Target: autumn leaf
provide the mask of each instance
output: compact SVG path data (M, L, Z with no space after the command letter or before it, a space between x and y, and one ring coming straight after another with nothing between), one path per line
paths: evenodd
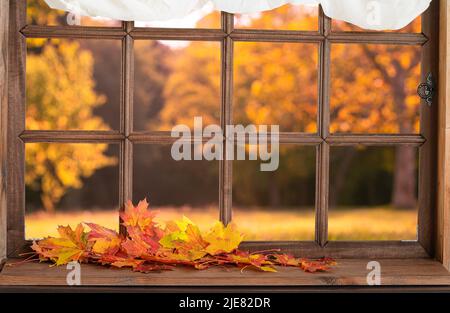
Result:
M84 261L87 245L86 232L85 234L83 224L79 224L74 231L70 226L65 227L61 226L58 227L58 231L61 237L59 238L54 238L50 237L33 243L32 249L40 255L41 259L48 259L52 261L57 265L63 265L73 261Z
M160 247L160 240L164 234L154 220L155 213L148 210L148 202L145 200L139 202L137 206L133 206L130 200L125 207L125 211L120 214L122 220L122 224L126 227L128 236L143 248L147 249L149 253L156 253Z
M130 268L134 271L145 273L156 271L169 270L176 266L187 266L200 270L204 270L213 266L237 266L243 270L250 267L265 272L277 272L276 266L283 266L296 267L307 272L327 271L332 266L336 264L334 260L326 258L315 260L302 259L286 254L278 254L268 251L264 253L253 253L237 249L244 237L236 228L235 224L229 224L225 227L221 222L217 222L208 232L202 233L199 227L185 216L181 220L167 221L164 229L160 228L154 220L156 213L150 212L148 208L148 203L144 200L135 207L129 202L121 216L127 231L126 235L120 235L115 231L93 223L85 223L90 229L89 233L84 230L83 224L79 224L74 230L69 226L62 226L58 227L59 238L49 237L33 243L31 247L43 262L49 260L58 265L62 265L72 261L89 262L120 268Z
M209 244L206 248L206 251L211 255L215 255L223 253L230 253L237 249L240 244L244 238L242 234L237 231L235 226L232 222L225 227L222 222L217 222L211 230L204 236L204 240Z
M92 252L99 254L115 254L119 250L122 241L117 232L93 223L84 223L91 228L91 230L88 235L88 241L93 243Z
M127 227L139 227L143 232L147 227L152 226L155 215L156 214L148 210L149 204L146 199L139 202L137 206L133 206L132 202L129 200L125 206L125 212L121 212L120 216L122 220L122 224Z
M164 248L175 249L177 253L192 261L200 259L208 253L205 249L208 245L208 244L202 237L201 233L198 227L190 220L186 217L184 215L182 220L171 222L168 223L166 227L166 235L159 241Z

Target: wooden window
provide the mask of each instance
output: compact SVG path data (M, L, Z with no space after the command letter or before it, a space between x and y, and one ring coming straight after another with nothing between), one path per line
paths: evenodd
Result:
M258 29L246 27L245 16L235 17L227 13L221 13L221 28L171 28L137 27L131 22L124 22L117 26L93 25L74 26L27 24L25 1L10 1L9 46L9 80L7 152L2 158L8 173L6 187L7 227L7 248L9 256L14 256L30 243L25 240L24 223L25 219L24 164L26 145L39 143L62 144L105 144L118 146L118 200L121 204L130 199L137 200L133 192L140 194L133 176L139 163L137 155L151 149L158 149L174 141L166 129L156 127L146 131L134 122L134 86L142 82L135 80L135 60L134 47L157 40L187 41L207 45L221 54L220 71L220 91L217 96L217 120L223 128L227 125L237 123L232 112L236 109L237 85L240 68L236 62L236 57L248 42L257 43L262 47L300 45L313 54L317 64L317 86L313 86L317 99L317 110L308 115L308 127L293 126L286 121L273 119L267 122L282 124L280 144L295 153L311 154L315 173L314 190L314 225L310 226L311 234L300 235L297 241L278 240L277 236L254 237L255 241L244 242L243 248L262 250L277 248L307 257L368 258L433 258L448 253L439 242L437 225L443 223L437 209L437 152L438 106L436 97L431 107L423 100L417 111L411 110L397 126L387 125L388 121L385 116L379 116L378 124L368 128L362 128L355 125L341 128L337 125L342 117L338 111L342 105L336 99L340 75L345 75L345 66L340 63L345 56L352 60L352 55L342 54L346 50L358 49L366 51L367 59L357 61L351 71L362 73L370 67L377 67L380 73L389 70L387 65L376 61L376 51L394 55L404 53L416 57L410 66L420 72L420 79L405 77L409 85L405 97L416 97L413 89L431 73L438 79L438 26L439 2L434 0L430 7L412 27L398 32L368 32L331 20L319 7L317 29L284 30L286 25L263 25ZM121 45L121 69L116 73L120 83L118 127L112 130L90 129L36 129L25 126L25 76L27 40L38 38L115 41ZM334 156L361 148L390 154L395 149L406 149L412 152L413 162L417 164L418 215L417 236L405 235L389 241L381 239L375 241L356 240L350 235L337 236L334 229L333 206L330 202L335 192L332 178L342 163ZM218 164L217 187L218 216L225 224L233 220L233 187L233 170L250 166L225 159ZM367 115L382 108L372 108L369 100L346 89L348 104L363 106ZM379 88L380 94L387 97L387 102L392 103L397 99L388 91ZM378 89L389 76L370 77L379 82ZM300 96L306 86L298 86Z

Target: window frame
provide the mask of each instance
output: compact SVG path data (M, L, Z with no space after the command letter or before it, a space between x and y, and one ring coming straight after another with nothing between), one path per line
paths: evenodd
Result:
M2 177L6 177L6 184L3 180L2 211L7 212L7 253L9 257L16 256L30 245L24 237L25 199L24 166L24 162L25 144L39 142L92 143L115 143L120 145L119 172L119 203L132 198L133 152L133 143L150 144L169 143L173 141L169 132L134 132L133 127L133 42L140 39L169 40L213 41L221 42L222 47L221 102L221 127L232 123L233 81L233 45L234 41L291 42L314 43L319 44L319 77L318 130L318 134L290 133L281 133L280 143L315 146L317 150L316 173L316 240L312 242L245 242L243 248L261 250L274 248L308 257L363 258L414 258L435 257L441 246L436 224L443 222L437 219L437 153L438 107L436 99L431 107L421 102L421 133L416 135L354 134L330 134L330 56L332 43L368 43L423 46L422 82L430 71L438 78L439 63L438 59L439 11L439 0L433 0L430 7L424 14L422 20L423 33L419 34L376 32L331 32L331 20L319 9L319 31L293 31L271 30L235 29L233 14L222 13L222 29L191 29L135 28L133 22L123 22L121 27L49 26L26 25L26 0L9 1L8 90L7 113L3 112L4 104L2 100L2 118L7 118L6 131L1 133L7 142L7 151L2 154ZM120 126L119 131L33 131L25 129L25 84L26 38L73 38L114 39L122 41L122 52ZM419 187L419 237L417 242L389 241L327 242L330 146L357 145L408 145L420 148ZM227 224L232 218L232 160L220 161L219 204L220 220Z

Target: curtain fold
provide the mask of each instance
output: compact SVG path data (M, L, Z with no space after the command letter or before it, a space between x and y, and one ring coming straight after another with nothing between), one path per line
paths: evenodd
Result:
M211 1L216 10L232 13L255 13L273 9L286 4L297 4L316 5L321 4L326 15L334 19L345 21L369 30L396 30L405 27L428 8L431 0L94 0L45 0L50 7L85 16L100 17L128 21L162 21L170 19L181 18L201 8Z

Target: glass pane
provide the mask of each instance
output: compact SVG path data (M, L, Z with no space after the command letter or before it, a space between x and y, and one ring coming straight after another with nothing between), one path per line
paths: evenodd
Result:
M158 221L163 223L168 220L180 219L184 215L188 217L202 229L208 229L219 217L218 201L219 197L219 166L218 161L194 160L187 160L175 161L171 154L171 145L134 145L134 153L133 197L135 203L145 198L149 201L151 209L158 211Z
M135 77L134 100L134 129L141 131L170 130L175 126L181 124L192 126L195 117L203 117L203 125L220 124L220 89L221 65L220 56L221 50L219 42L156 41L135 41Z
M366 30L359 27L350 23L345 22L337 20L333 20L332 23L332 31L354 31L359 32L363 31L368 32L366 31L374 32L376 31L371 30ZM399 30L391 31L384 31L387 32L410 33L421 33L422 31L422 19L420 15L419 17L415 19L415 20L405 27Z
M418 211L418 152L416 148L407 146L389 147L331 147L330 185L329 236L329 240L417 240Z
M421 48L409 46L377 45L345 44L336 44L332 46L331 59L331 131L337 133L418 133L420 129L420 99L417 93L417 88L421 81Z
M249 14L235 14L235 27L238 28L265 29L282 30L314 31L318 31L318 9L317 5L285 5L275 9L261 13Z
M233 220L245 235L245 240L266 240L270 241L283 240L289 241L294 240L310 241L314 240L315 230L315 197L316 149L312 147L280 146L279 166L277 170L272 172L262 172L260 168L261 160L255 161L234 161L233 172ZM256 149L256 146L247 146L247 150Z
M31 39L27 39L26 96L26 128L30 130L106 130L119 128L121 51L120 41L106 40Z
M61 225L74 227L81 222L95 222L112 229L118 229L119 183L119 168L118 164L119 152L118 145L96 144L80 144L35 143L26 145L25 179L26 187L26 206L25 229L26 239L35 239L57 235L57 227Z
M318 46L314 44L292 43L283 43L237 42L235 46L235 54L234 65L235 69L233 115L235 123L246 125L252 124L259 125L279 125L282 132L302 132L315 133L317 129L318 75Z
M59 10L52 9L46 4L44 0L27 0L27 23L29 24L47 26L90 26L113 27L121 27L121 23L122 22L104 18L94 18L82 16Z
M181 18L158 21L145 22L143 21L136 21L135 24L136 27L168 28L221 28L221 13L214 10L212 3L208 3L202 8L194 11L190 14L185 17Z

